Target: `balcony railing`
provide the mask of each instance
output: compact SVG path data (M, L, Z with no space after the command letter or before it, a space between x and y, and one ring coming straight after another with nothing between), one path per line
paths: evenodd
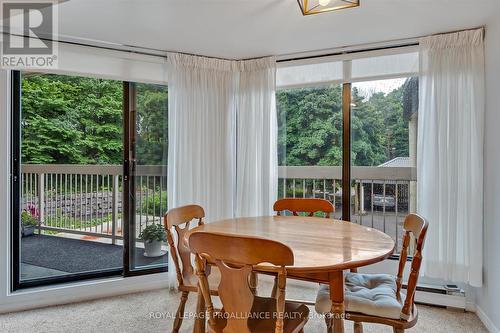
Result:
M415 210L416 202L416 168L408 167L355 167L350 170L352 180L350 189L351 197L351 220L356 223L378 229L386 233L398 242L397 249L401 247L402 231L402 224L405 216L410 212ZM334 217L340 220L342 209L342 168L334 166L330 167L318 166L288 166L279 168L279 197L323 198L332 202L336 209Z
M39 217L39 230L50 233L59 232L111 239L113 244L122 238L122 187L122 167L113 165L22 165L22 177L23 209L27 210ZM379 229L400 242L402 235L401 229L404 216L415 208L415 191L416 169L407 167L352 167L351 198L351 213L353 222ZM341 204L342 190L341 185L342 171L341 167L325 167L319 166L293 167L279 167L279 197L315 197L330 200L336 207L335 219L341 217ZM165 166L136 166L136 213L137 235L146 226L152 223L160 223L163 214L167 209L167 200Z
M89 237L109 238L113 244L123 238L122 208L123 196L123 167L114 165L22 165L22 195L23 199L22 208L39 218L38 230L51 233L60 232L83 235ZM149 224L161 222L162 217L167 208L166 179L163 166L136 166L136 190L135 194L137 235Z

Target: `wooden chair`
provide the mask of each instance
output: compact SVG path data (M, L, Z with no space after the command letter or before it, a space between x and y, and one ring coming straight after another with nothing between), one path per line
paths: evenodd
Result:
M192 254L184 241L185 235L190 228L192 220L198 220L192 226L196 226L204 224L203 219L205 215L203 208L197 205L189 205L172 209L167 212L164 217L164 224L171 253L175 266L178 283L178 289L181 293L181 298L179 306L175 316L172 332L177 333L181 326L186 302L190 292L198 293L198 280L191 259ZM211 284L216 286L220 280L220 274L215 270L210 276ZM202 296L198 296L198 307L201 307ZM210 293L214 295L218 294L217 289L211 289ZM173 237L175 232L177 237Z
M320 212L325 213L327 218L330 218L333 213L334 213L335 209L333 205L330 201L322 199L316 198L286 198L278 200L274 203L273 209L279 217L282 211L290 211L294 216L298 216L300 212L301 213L308 213L308 216L314 216L315 213Z
M318 212L322 212L326 214L326 218L330 218L335 211L333 204L329 201L324 199L316 198L284 198L276 201L273 206L273 210L277 213L278 216L281 216L281 212L285 211L289 211L295 216L299 216L299 213L308 213L308 216L314 216L314 214ZM274 296L276 291L277 286L277 282L276 277L274 283L271 296Z
M253 237L234 236L216 233L198 232L194 231L189 238L189 247L196 255L196 265L201 289L207 305L208 314L209 332L220 333L267 333L296 333L303 332L303 328L308 319L309 310L306 305L285 302L286 266L293 265L294 257L291 249L285 245L275 241ZM276 298L268 298L255 296L250 286L250 277L254 264L269 263L275 265L271 270L276 272L279 277L279 291ZM205 268L214 264L217 266L221 273L221 282L218 289L223 308L221 311L215 311L212 302Z
M345 298L346 319L353 321L355 333L363 333L362 322L382 324L392 326L395 333L400 333L416 324L418 317L417 309L414 303L414 299L422 258L422 251L428 227L427 220L416 214L409 214L404 220L404 235L397 276L385 274L369 274L349 273L345 275L346 290ZM316 311L323 314L329 313L331 306L328 286L322 285L318 294L316 302ZM405 300L401 295L403 273L408 255L408 249L412 238L415 243Z

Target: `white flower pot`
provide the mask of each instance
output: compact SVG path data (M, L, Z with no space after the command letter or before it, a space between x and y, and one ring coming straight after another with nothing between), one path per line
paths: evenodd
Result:
M156 257L161 256L164 254L161 249L162 243L162 241L154 240L152 241L146 241L144 242L145 246L145 255L148 257Z

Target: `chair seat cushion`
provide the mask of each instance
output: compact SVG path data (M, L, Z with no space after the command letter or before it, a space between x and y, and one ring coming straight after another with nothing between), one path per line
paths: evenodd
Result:
M345 308L347 312L355 312L375 316L394 319L400 319L403 300L398 300L396 293L397 289L395 276L384 274L361 274L348 272L345 276ZM332 304L330 298L329 285L321 285L316 300L316 312L323 314L330 312Z

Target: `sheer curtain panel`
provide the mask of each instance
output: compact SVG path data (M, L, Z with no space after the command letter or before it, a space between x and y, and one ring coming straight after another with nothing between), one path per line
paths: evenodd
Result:
M168 168L167 175L168 209L190 204L199 204L205 209L207 221L233 217L234 204L235 170L234 164L235 156L234 136L235 132L235 119L236 101L235 96L237 81L232 63L222 60L171 53L167 57L169 99L168 120ZM169 280L172 287L175 283L175 268L171 255L169 261Z
M474 286L482 286L483 175L484 83L484 60L483 29L422 38L420 42L420 70L418 140L418 212L429 220L429 230L423 264L424 276L456 282L461 282Z
M234 204L235 169L234 165L235 155L234 135L235 131L236 98L237 80L233 63L223 60L172 53L168 57L169 116L168 205L171 208L194 203L206 208L207 221L232 217Z
M270 215L277 194L277 149L276 140L277 126L275 102L275 58L267 58L245 61L234 61L179 54L169 53L167 62L169 98L168 117L168 207L173 208L188 204L200 204L205 210L207 222L238 216ZM170 280L173 285L175 279L175 271L170 269ZM171 259L169 267L174 267Z
M236 216L255 216L272 215L272 206L277 197L278 166L277 161L277 121L275 97L276 77L276 62L273 57L254 60L242 61L240 66L237 123L237 164Z

